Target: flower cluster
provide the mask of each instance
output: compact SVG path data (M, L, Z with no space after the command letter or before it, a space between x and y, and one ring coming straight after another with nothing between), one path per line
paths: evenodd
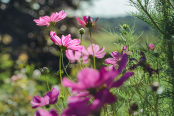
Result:
M109 91L110 89L116 87L116 88L121 86L126 80L134 74L133 72L129 72L129 71L124 74L123 75L120 79L117 79L117 81L114 81L118 76L125 68L127 64L128 58L129 57L125 54L124 54L121 59L120 62L118 69L114 69L114 67L112 70L108 71L103 66L99 71L95 69L87 68L82 69L77 75L77 83L72 82L72 81L67 78L64 78L63 81L63 85L66 87L71 87L73 92L84 92L84 91L88 92L88 93L85 98L84 97L80 97L76 98L82 100L84 105L85 104L87 105L84 107L88 107L90 113L94 114L100 113L102 107L106 104L110 104L115 102L116 101L116 97ZM90 96L92 96L95 98L91 104L89 105L85 102L88 101ZM77 103L76 101L75 104L78 104L79 101L77 99ZM76 114L71 114L74 115ZM81 104L82 106L82 103Z
M110 104L115 103L117 99L115 95L110 91L113 88L118 88L130 77L134 75L134 73L129 71L125 70L128 60L128 54L132 53L126 49L128 48L125 45L121 54L116 51L112 52L112 58L108 58L105 60L106 64L112 64L109 67L110 70L107 70L106 67L102 67L99 71L93 68L84 67L77 75L77 82L73 82L73 81L65 77L61 83L62 87L70 87L73 93L76 92L77 94L68 98L68 106L66 109L64 103L63 104L65 109L62 112L61 116L83 116L94 115L99 116L102 109L105 104ZM93 56L93 58L104 58L106 52L104 52L105 48L104 46L100 48L99 45L91 43L87 49L82 45L80 39L72 39L70 34L66 35L67 36L63 35L60 37L56 35L56 32L50 31L51 40L57 45L58 45L61 51L65 52L66 56L70 61L72 63L76 62L81 63L87 63L90 56ZM42 97L37 95L32 98L31 104L32 108L38 108L36 112L35 111L35 116L59 116L56 110L52 109L49 111L39 108L38 107L46 106L47 107L52 104L54 104L58 101L58 97L60 92L57 88L52 88L52 90L47 93ZM66 17L66 13L63 11L58 12L54 13L50 16L44 16L34 20L39 26L48 25L46 26L52 25L54 26L56 22L60 21ZM91 17L89 15L88 18L85 15L82 22L77 16L76 18L79 22L79 24L88 28L92 28L98 19L98 18L93 22ZM60 55L59 70L61 71L61 57ZM84 35L84 31L82 28L79 33ZM60 74L60 79L62 79L61 73ZM118 75L122 75L121 77ZM118 68L115 67L118 66Z

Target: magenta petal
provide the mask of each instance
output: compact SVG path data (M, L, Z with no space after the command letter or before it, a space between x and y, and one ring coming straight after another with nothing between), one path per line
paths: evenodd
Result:
M43 98L39 96L34 96L34 97L30 104L31 104L32 108L36 108L42 106L48 105L49 103L50 98L47 96L43 97Z
M69 101L68 108L64 110L61 116L89 116L90 110L88 106L88 103L89 99L87 98L82 99L78 97L74 96L71 97L67 100Z
M121 73L126 67L128 61L128 57L127 54L124 54L122 57L122 58L119 64L118 71Z
M107 58L106 60L105 58L105 63L108 64L116 64L116 59L112 58Z
M83 17L84 22L87 22L87 18L88 17L84 16Z
M58 114L56 110L54 109L50 110L50 112L51 116L58 116Z
M126 72L120 79L113 83L112 87L119 87L130 77L134 75L134 73L132 72Z
M63 86L67 87L71 87L73 91L74 90L78 90L77 91L81 89L79 88L78 84L75 83L66 78L63 78Z
M51 40L57 45L61 46L62 44L61 39L57 36L55 32L51 31L50 32Z
M92 23L93 25L97 22L98 18L98 16L95 21Z
M58 114L56 110L54 109L50 110L50 112L42 109L40 107L36 112L34 116L58 116Z
M112 93L108 92L110 91L106 89L101 91L97 93L96 92L95 99L100 99L103 103L104 104L111 104L115 102L116 100L116 98ZM109 98L109 99L108 100L108 98Z
M116 101L116 97L112 94L108 91L110 90L104 89L106 90L103 90L99 92L98 91L95 95L95 97L94 101L90 106L91 111L95 114L101 111L102 107L106 104L111 104L115 102Z
M76 18L78 21L80 25L85 26L87 24L81 20L77 17Z
M99 74L98 70L86 68L82 69L77 75L78 81L79 82L83 85L85 85L83 86L87 89L88 88L95 88L98 81L99 81L100 77L100 72Z
M54 88L51 89L53 90L49 92L44 96L49 96L50 100L49 104L55 104L58 100L58 96L60 92L58 89Z
M113 52L112 52L111 56L116 59L120 59L121 56L119 52L115 51Z

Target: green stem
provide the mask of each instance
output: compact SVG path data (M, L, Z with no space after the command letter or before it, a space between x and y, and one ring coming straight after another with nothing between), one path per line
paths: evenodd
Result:
M62 79L61 66L61 60L62 50L61 50L59 62L59 67L60 75L61 85L62 95L63 93L63 88Z
M65 72L69 79L72 80L70 76L68 74L64 65L63 58L63 52L62 54L62 65ZM68 94L71 96L71 95L68 90L66 87L66 89Z
M156 110L149 102L138 90L136 87L135 89L140 96L145 100L148 105L149 103L149 106L153 109L156 114L156 116L158 116L158 112Z
M82 50L81 52L81 56L80 63L81 70L82 68L82 64L83 60L82 56L83 58L82 54ZM82 44L82 33L81 35L81 46Z
M48 85L47 75L45 75L45 80L47 84L48 91L50 91L49 84Z
M63 98L62 101L64 109L66 108L64 102Z
M90 35L91 45L92 45L93 57L94 69L96 68L95 61L94 51L93 47L92 43L93 44L92 40L91 29L89 28Z
M62 65L65 72L69 79L72 80L68 73L67 73L66 69L64 65L63 56L63 52L62 55Z
M61 110L56 102L56 106L61 113Z

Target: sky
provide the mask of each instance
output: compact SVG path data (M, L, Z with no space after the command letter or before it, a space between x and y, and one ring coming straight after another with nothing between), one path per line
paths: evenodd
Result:
M131 11L135 12L136 10L135 8L129 5L129 0L92 0L94 1L92 6L88 7L90 6L84 2L80 3L82 4L80 5L82 10L80 12L80 10L75 13L78 16L91 15L89 16L96 17L104 17L106 18L117 17L129 15L130 11Z

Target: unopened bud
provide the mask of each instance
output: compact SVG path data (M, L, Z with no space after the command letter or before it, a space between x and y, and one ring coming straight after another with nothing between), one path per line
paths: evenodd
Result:
M78 31L78 33L82 35L85 34L85 29L84 28L80 28Z
M122 28L126 30L127 29L129 28L129 25L125 24L123 24Z
M47 67L43 67L41 70L42 73L49 73L49 69Z
M158 82L154 82L151 86L151 88L154 92L157 91L160 85L160 83Z

